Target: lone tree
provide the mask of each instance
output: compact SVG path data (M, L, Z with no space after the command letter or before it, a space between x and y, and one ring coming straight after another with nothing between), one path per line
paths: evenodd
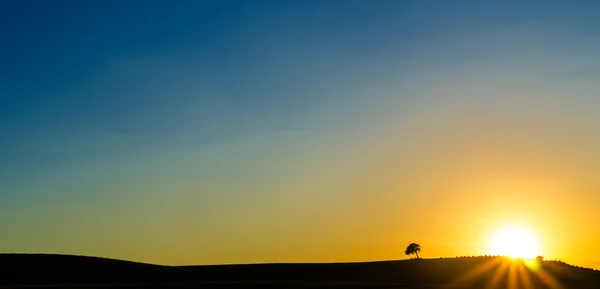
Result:
M407 255L416 254L417 259L419 259L420 258L418 254L421 250L421 246L420 245L415 243L412 243L406 248L405 253Z

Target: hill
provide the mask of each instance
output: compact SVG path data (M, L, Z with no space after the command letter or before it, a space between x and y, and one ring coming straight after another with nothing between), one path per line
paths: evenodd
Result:
M0 284L34 284L67 283L89 282L100 283L124 280L133 281L140 281L145 280L150 276L163 274L165 266L146 264L128 261L119 260L95 257L51 254L0 254Z
M600 288L600 272L590 269L581 268L555 261L546 261L539 263L514 260L502 257L474 257L407 260L352 263L323 263L220 265L188 266L164 266L93 257L63 255L27 254L0 254L0 287L11 288L17 286L45 286L84 287L96 286L126 288L142 286L156 288L279 288L284 285L288 288L320 287L325 288L371 288L419 286L423 288L437 288L442 285L463 288Z

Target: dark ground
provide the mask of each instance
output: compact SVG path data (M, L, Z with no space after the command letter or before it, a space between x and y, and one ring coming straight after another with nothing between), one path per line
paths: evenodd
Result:
M242 289L309 288L313 289L326 288L350 289L385 288L552 288L560 289L571 288L600 288L600 271L576 267L558 261L546 261L533 264L501 257L476 257L349 263L280 264L228 265L198 266L162 266L100 258L60 255L24 254L0 254L0 288L136 288L189 288Z

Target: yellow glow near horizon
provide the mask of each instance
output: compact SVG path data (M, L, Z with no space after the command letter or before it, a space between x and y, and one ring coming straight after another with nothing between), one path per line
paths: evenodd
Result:
M527 228L519 226L507 226L499 229L492 234L488 242L488 250L489 254L507 256L513 258L534 258L541 254L541 243L539 239L533 231Z

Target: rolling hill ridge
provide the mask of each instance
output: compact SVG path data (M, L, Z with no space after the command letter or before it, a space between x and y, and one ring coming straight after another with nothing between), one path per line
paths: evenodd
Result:
M600 283L600 271L576 267L557 261L546 261L530 266L525 261L513 260L503 257L469 257L349 263L292 263L180 266L165 266L102 258L81 256L42 254L0 254L0 285L35 284L89 284L134 283L229 282L340 282L416 284L453 284L478 287L484 284L494 283L495 288L502 288L511 282L511 273L521 282L526 279L531 284L541 286L549 282L563 285L568 288L593 288Z

